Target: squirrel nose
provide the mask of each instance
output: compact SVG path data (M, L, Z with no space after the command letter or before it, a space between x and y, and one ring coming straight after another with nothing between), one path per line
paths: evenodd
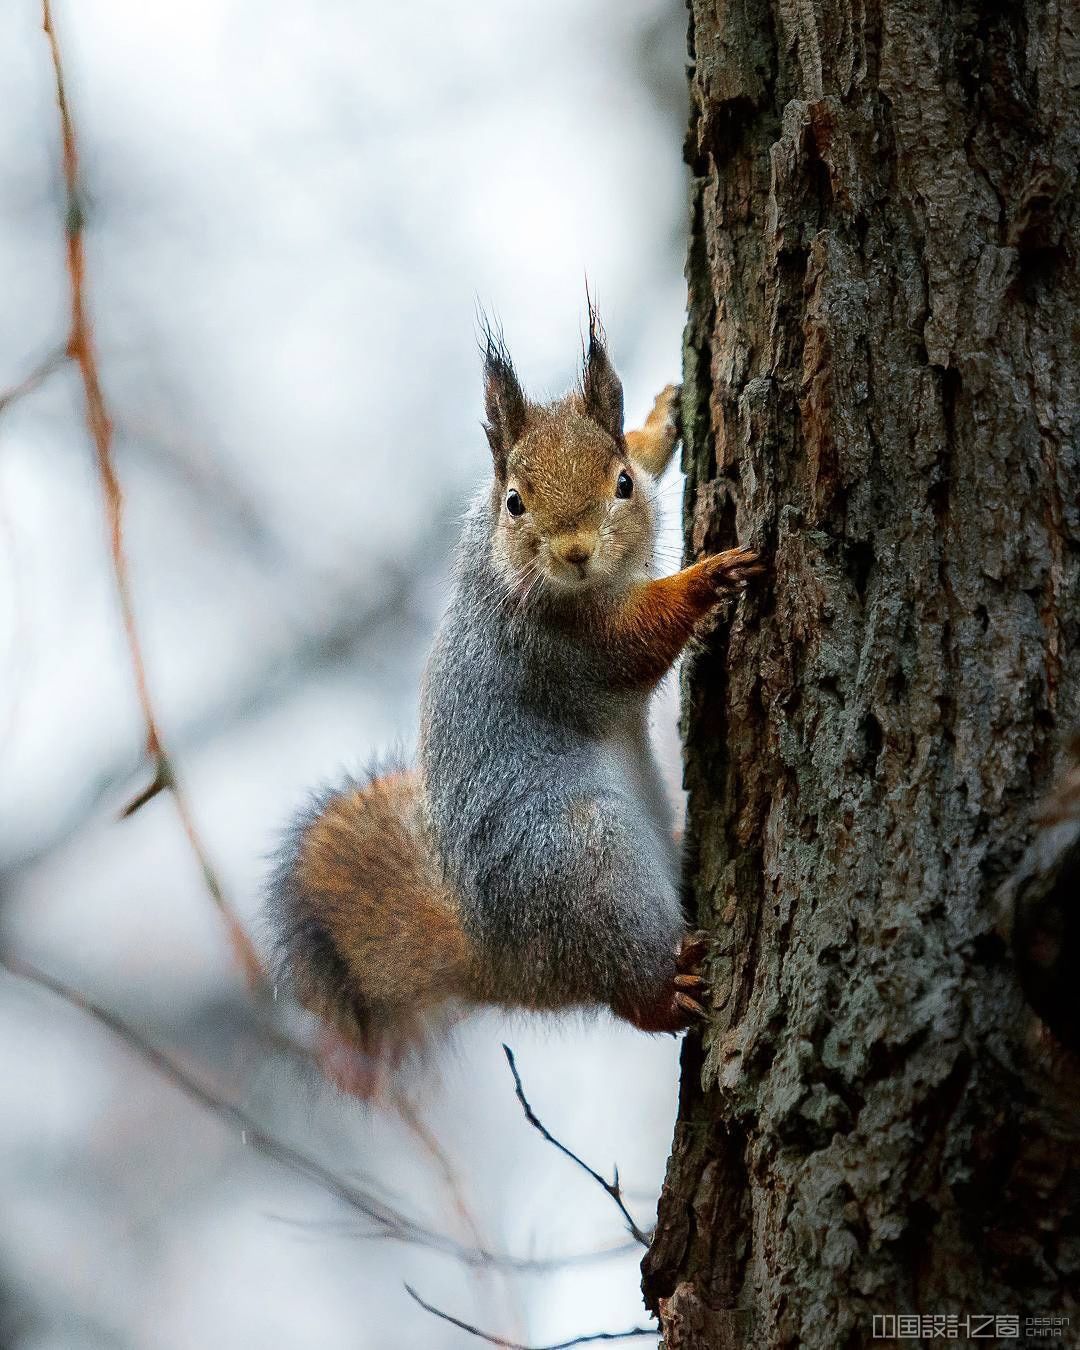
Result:
M586 563L591 558L595 548L595 541L579 535L557 545L555 551L564 561L572 565L580 566Z

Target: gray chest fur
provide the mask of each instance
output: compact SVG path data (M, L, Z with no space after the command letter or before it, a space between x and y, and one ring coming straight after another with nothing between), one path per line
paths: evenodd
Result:
M606 682L603 651L589 635L580 636L533 613L516 616L490 560L487 499L476 502L464 527L455 593L433 647L422 691L420 760L428 824L448 876L460 895L467 930L492 975L491 997L536 1006L609 1001L638 988L647 993L668 976L682 927L669 805L648 743L646 694L616 691Z

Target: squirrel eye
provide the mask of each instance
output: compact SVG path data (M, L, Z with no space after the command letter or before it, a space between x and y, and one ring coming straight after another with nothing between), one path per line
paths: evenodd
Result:
M630 498L633 492L634 485L632 477L625 471L621 471L618 477L616 485L615 494L617 498L624 499Z
M525 508L524 504L519 494L516 490L511 489L508 493L506 499L506 508L510 515L514 517L519 517L524 514Z

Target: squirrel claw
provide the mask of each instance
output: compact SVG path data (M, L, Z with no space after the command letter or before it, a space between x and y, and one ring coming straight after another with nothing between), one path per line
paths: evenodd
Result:
M706 954L710 940L709 934L702 931L696 931L683 938L676 960L678 971L680 975L694 974L697 968Z
M708 558L709 579L714 589L720 593L729 593L746 587L752 580L765 574L768 569L766 564L756 552L741 545Z
M703 1018L707 1016L705 1008L696 1000L681 991L676 991L673 1000L676 1007L696 1018Z
M671 1006L673 1016L685 1027L707 1017L707 1011L700 1000L708 998L708 982L700 972L700 966L707 952L710 941L709 933L696 931L686 935L682 940L676 960L676 973L673 980L674 989Z
M654 1002L632 1005L613 1005L616 1012L644 1031L677 1033L707 1018L707 1010L702 1000L708 1000L709 988L706 978L697 971L711 938L707 933L695 932L686 935L681 942L670 984L665 987Z

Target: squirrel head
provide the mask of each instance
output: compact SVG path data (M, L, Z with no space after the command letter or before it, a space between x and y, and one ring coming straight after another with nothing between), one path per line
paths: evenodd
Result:
M580 386L561 400L543 405L532 403L523 392L501 335L484 325L485 429L493 456L495 477L492 493L493 553L496 566L513 592L522 595L545 591L563 595L623 586L651 562L655 529L655 490L651 474L630 460L623 433L623 387L608 357L599 319L590 303L589 328Z

